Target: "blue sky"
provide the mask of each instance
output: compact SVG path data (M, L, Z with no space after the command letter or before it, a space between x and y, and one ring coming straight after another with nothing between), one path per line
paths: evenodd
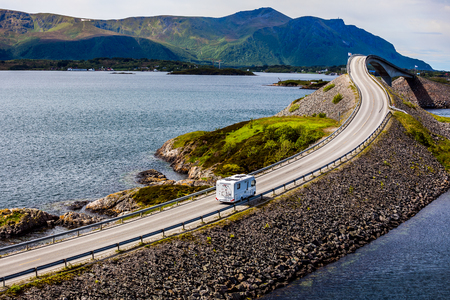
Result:
M271 7L292 18L304 16L314 16L326 19L341 18L348 24L357 26L383 38L392 43L401 54L427 61L434 69L450 71L450 0L302 0L216 0L212 1L198 0L127 0L65 0L0 0L0 8L16 10L32 13L43 12L60 14L83 18L104 19L119 19L134 16L145 16L168 15L221 17L232 14L239 11L256 9L262 7Z

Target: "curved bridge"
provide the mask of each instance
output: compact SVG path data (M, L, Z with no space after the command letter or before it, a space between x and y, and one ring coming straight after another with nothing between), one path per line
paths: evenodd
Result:
M366 57L366 64L372 65L378 73L389 86L391 86L393 77L401 76L407 78L414 78L414 75L400 68L386 60L378 56L374 55L370 55Z

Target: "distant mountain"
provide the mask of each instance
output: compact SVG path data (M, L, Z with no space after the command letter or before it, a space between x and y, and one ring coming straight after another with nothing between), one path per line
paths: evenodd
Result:
M401 67L407 68L432 69L425 62L400 55L390 43L355 26L345 25L343 19L328 20L312 17L303 17L292 19L271 8L261 8L256 10L240 12L221 18L167 16L145 17L135 17L118 20L93 20L49 14L34 14L0 9L0 60L21 58L40 59L70 59L74 60L91 59L98 57L122 57L196 61L221 60L224 64L238 66L286 64L300 66L346 64L348 52L363 54L374 54L385 58Z

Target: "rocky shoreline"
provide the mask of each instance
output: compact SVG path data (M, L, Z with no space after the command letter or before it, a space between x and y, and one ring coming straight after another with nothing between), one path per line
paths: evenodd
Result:
M350 253L391 230L412 217L424 207L450 188L449 175L428 149L409 136L400 123L393 117L387 128L371 146L355 159L336 170L322 176L303 187L289 192L261 207L251 209L237 217L222 221L216 226L194 231L152 246L139 249L118 257L94 264L85 271L66 280L61 280L52 285L45 284L29 287L18 295L8 294L2 295L1 299L117 299L243 299L260 297ZM410 107L397 98L396 105L407 111L434 133L446 136L450 125L442 125L420 108ZM175 159L181 154L168 150Z
M95 264L85 272L57 284L32 287L21 294L13 296L4 295L2 299L40 299L44 298L75 299L98 299L113 298L136 299L237 299L256 298L307 274L352 252L389 231L413 216L425 206L450 188L449 175L426 148L405 134L405 130L394 117L385 132L361 155L337 170L322 176L312 183L284 195L264 206L253 210L232 221L222 221L219 225L190 233L147 248L143 248L119 257Z

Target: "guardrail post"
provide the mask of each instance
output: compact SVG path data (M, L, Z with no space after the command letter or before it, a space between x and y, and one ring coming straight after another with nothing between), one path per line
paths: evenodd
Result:
M143 244L143 237L141 235L140 238L141 244Z
M236 211L236 206L234 202L233 205L234 211Z
M141 211L140 216L141 219L143 217L143 213Z
M183 221L182 226L183 226L183 230L185 230L185 223Z
M163 228L162 230L162 235L164 239L165 237L165 232Z
M284 184L284 190L286 190L286 184Z
M92 258L94 261L94 251L91 251Z
M3 276L2 280L3 278L3 287L5 287L5 278Z
M29 249L29 244L27 244L26 247L26 251L30 250Z
M67 259L64 259L65 266L67 269Z
M119 243L115 244L117 245L117 251L120 251L120 244Z
M160 206L160 213L162 210L162 206Z
M38 272L37 267L35 267L35 272L37 278L38 276Z
M203 216L201 216L201 223L204 223L203 218Z
M121 220L121 224L123 224L124 219L122 217Z
M296 185L296 180L294 180L294 185Z
M103 230L103 224L100 224L100 231Z
M221 218L220 211L219 209L218 212L219 220Z
M56 243L55 242L55 237L53 237L52 240L52 244Z
M275 189L273 189L272 192L272 196L276 195L275 194Z

